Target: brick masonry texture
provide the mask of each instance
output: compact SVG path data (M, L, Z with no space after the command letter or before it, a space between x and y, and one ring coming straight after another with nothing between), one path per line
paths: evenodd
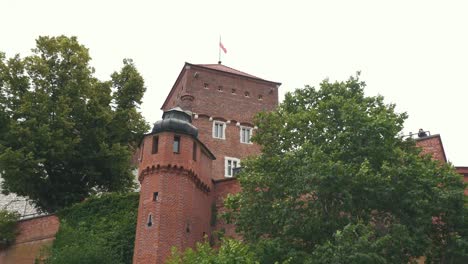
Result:
M166 111L176 106L192 111L199 118L194 118L193 123L199 130L199 138L213 153L216 157L213 167L212 179L225 179L224 170L225 162L224 157L229 157L243 159L251 155L260 154L260 148L253 144L240 143L240 128L237 124L254 128L253 117L260 111L270 111L276 108L278 104L278 83L260 80L204 68L194 65L186 66L182 71L172 91L169 95L162 109ZM212 138L214 120L226 121L225 139ZM185 95L193 96L193 101L183 104L180 98Z
M440 135L433 135L428 137L418 138L416 141L416 145L421 148L422 148L422 154L427 155L431 155L434 160L437 160L441 162L441 163L445 163L447 161L443 147L442 142Z
M59 219L54 215L47 216L42 216L20 221L18 224L18 235L14 244L5 250L0 251L0 264L29 264L34 263L34 261L43 246L51 245L59 228Z
M193 161L193 144L195 140L190 136L166 132L158 134L159 147L157 154L152 154L152 142L154 135L149 135L145 137L142 149L142 157L139 172L141 184L134 257L133 263L163 263L170 254L172 246L182 249L189 247L194 247L196 242L203 240L205 234L208 238L211 233L210 221L211 217L211 208L214 187L210 177L211 167L211 159L203 150L201 146L197 147L197 160ZM180 136L180 153L174 153L172 146L175 134ZM158 192L158 197L155 202L154 198L154 192ZM151 214L152 224L147 226Z
M171 247L175 246L181 250L194 246L196 242L203 241L204 236L209 240L214 231L223 230L227 236L238 237L235 233L234 226L228 225L218 218L216 223L212 223L213 206L219 214L225 211L223 201L229 193L236 193L240 191L240 186L236 178L225 178L225 157L237 158L241 160L249 156L260 154L260 146L240 142L241 125L253 128L253 116L261 111L272 111L278 104L278 83L222 72L193 65L186 64L179 76L163 107L164 112L177 106L193 112L193 125L199 130L198 141L187 135L168 132L147 135L140 146L139 178L141 185L134 256L133 263L163 263L170 254ZM213 138L213 121L225 122L225 139ZM192 160L193 141L203 143L215 156L217 160L212 160L201 145L197 149L197 161ZM181 137L180 153L173 153L172 143L176 135ZM159 147L157 153L152 153L152 142L157 135ZM154 202L153 195L158 191L158 200ZM152 225L147 226L151 214Z

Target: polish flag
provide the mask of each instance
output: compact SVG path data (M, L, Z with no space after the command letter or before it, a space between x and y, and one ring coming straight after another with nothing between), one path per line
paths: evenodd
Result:
M219 45L221 49L222 49L225 54L227 53L227 50L221 42L219 42Z

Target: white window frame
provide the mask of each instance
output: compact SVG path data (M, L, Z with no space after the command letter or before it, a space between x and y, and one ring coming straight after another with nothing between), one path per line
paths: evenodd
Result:
M233 176L233 168L235 168L240 167L241 163L241 160L237 158L229 157L225 157L225 167L224 171L226 179L227 178L232 178ZM236 167L233 166L235 162L236 166Z
M226 126L226 122L220 121L215 120L214 122L213 120L212 134L213 138L221 139L225 139L226 138L225 134ZM222 125L222 137L216 136L215 130L216 132L216 126L217 124Z
M253 131L253 128L251 127L244 126L240 126L240 142L246 144L252 144L251 139ZM247 141L243 140L243 130L248 130L249 132L249 137Z

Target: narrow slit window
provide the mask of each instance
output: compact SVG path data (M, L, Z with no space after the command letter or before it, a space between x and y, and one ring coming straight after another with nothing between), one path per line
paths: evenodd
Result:
M147 226L150 227L151 227L153 223L152 222L152 214L149 214L148 219Z
M173 152L176 153L180 153L180 136L174 136L173 148Z
M159 137L157 136L153 136L152 149L152 154L154 154L158 153Z
M153 195L153 201L158 201L158 192L154 192Z

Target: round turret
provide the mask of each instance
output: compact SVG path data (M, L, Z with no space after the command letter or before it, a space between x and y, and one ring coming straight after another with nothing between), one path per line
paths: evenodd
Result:
M180 108L181 107L176 107L164 112L163 116L163 120L160 120L155 123L152 130L152 133L169 132L173 132L185 134L190 135L196 138L198 137L198 129L191 124L191 112L185 111Z

